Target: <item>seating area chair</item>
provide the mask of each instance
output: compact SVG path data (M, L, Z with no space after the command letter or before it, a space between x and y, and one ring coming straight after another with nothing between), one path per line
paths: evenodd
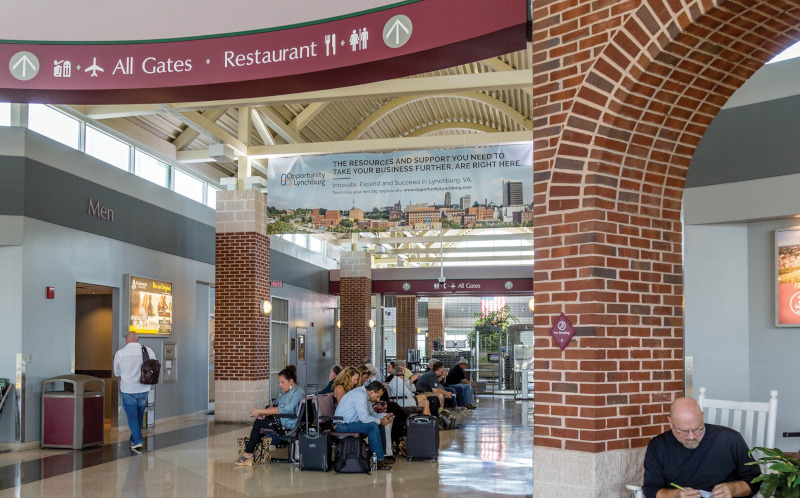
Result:
M699 390L698 402L705 416L705 422L728 427L740 432L750 448L758 446L772 448L775 444L777 421L778 390L770 391L770 402L744 402L712 399L706 398L706 388L702 386Z
M778 390L770 390L770 400L766 402L754 402L711 399L706 397L706 388L701 386L697 400L704 415L704 422L729 427L741 433L748 447L774 447L777 423ZM634 492L634 498L645 498L640 485L626 485L626 488Z
M335 400L332 394L318 395L319 419L321 424L329 422L334 423L342 418L334 416L335 410ZM347 437L360 437L364 436L358 433L340 432L331 429L330 433L331 437L335 440L341 439Z
M269 439L273 445L284 445L288 446L288 457L283 459L278 459L270 457L270 462L287 463L298 463L297 446L297 441L300 433L305 430L306 422L306 410L310 410L308 420L314 420L314 405L307 397L300 401L297 411L294 415L288 414L277 414L276 417L281 418L293 418L295 422L294 428L285 434L279 434L270 428L261 428L260 433ZM268 447L263 450L269 452Z

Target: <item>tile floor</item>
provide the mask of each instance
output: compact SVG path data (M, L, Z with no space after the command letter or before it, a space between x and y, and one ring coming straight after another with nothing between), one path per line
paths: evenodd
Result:
M214 424L212 416L192 416L156 425L156 430L148 435L145 451L142 455L131 454L125 432L109 434L105 446L76 451L54 450L50 449L0 453L0 497L71 497L75 496L170 497L257 497L261 496L324 497L423 497L532 496L532 403L515 401L510 397L484 395L477 410L459 415L459 429L440 432L440 456L437 463L399 460L390 472L377 472L372 475L342 475L298 470L297 465L278 463L248 467L235 467L232 462L236 457L236 438L248 435L249 425Z

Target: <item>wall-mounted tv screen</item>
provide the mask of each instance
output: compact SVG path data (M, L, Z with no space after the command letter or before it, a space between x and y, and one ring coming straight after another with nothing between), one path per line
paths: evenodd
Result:
M130 276L129 311L129 330L144 335L172 335L172 283L143 277Z

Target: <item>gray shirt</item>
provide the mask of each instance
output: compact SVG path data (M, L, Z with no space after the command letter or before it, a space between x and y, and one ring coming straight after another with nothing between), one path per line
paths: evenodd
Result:
M435 387L441 389L438 379L438 377L435 372L431 370L421 375L418 380L416 386L417 393L432 392Z

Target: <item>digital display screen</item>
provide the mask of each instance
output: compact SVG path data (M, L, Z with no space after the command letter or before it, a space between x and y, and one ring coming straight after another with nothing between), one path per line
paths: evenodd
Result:
M172 283L153 279L131 276L130 281L129 318L130 316L129 330L144 335L172 335Z

